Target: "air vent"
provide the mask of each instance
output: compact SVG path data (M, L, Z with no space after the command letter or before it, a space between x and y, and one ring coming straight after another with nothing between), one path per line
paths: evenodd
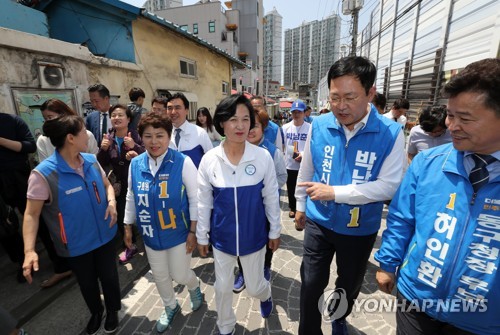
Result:
M64 74L64 70L61 64L40 62L38 64L39 71L40 87L42 88L61 89L65 88Z

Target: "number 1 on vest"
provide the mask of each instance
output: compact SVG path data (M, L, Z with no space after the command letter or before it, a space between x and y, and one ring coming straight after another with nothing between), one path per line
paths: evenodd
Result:
M358 224L359 216L359 212L360 208L359 207L355 207L351 209L349 213L351 214L351 219L347 227L352 228L360 227L359 226L359 222Z
M167 181L163 181L159 183L160 188L160 192L159 197L161 199L167 199L169 198L168 191L168 183Z

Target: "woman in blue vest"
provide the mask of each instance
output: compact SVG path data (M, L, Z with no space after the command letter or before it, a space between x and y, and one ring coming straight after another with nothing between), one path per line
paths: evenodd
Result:
M268 318L272 311L271 285L264 277L264 261L267 244L274 252L279 247L281 230L278 186L275 173L273 160L268 151L247 142L249 131L256 124L253 108L248 99L241 95L233 95L221 101L215 112L214 122L216 130L226 138L219 146L206 153L201 160L198 173L198 222L196 234L199 243L198 250L203 257L208 253L209 236L213 247L215 274L215 297L218 316L217 323L220 334L234 334L236 317L232 308L234 276L234 267L239 256L245 275L247 293L260 300L260 310L263 318ZM269 229L266 220L271 224Z
M136 222L143 237L148 258L156 285L165 308L156 324L156 330L160 333L166 330L181 307L175 297L172 280L188 288L192 310L197 311L204 300L200 290L200 282L190 265L192 251L196 248L197 194L196 167L189 157L175 150L168 150L173 127L170 119L166 114L151 112L142 116L138 130L147 151L131 160L128 182L125 213L125 234L124 241L128 248L132 246L132 224Z
M25 246L24 275L30 284L32 281L31 270L38 271L39 267L35 245L40 215L42 215L52 237L56 251L62 257L66 257L71 269L76 276L84 299L92 315L87 325L87 334L94 334L99 331L104 313L100 296L99 281L102 287L106 309L105 333L115 332L118 326L118 311L121 307L120 289L115 258L115 249L113 241L116 231L116 202L113 188L96 159L95 155L87 153L88 137L82 117L74 115L66 115L44 122L43 133L49 137L56 150L53 154L38 165L32 172L28 183L27 206L24 217L23 232Z
M287 172L283 152L277 148L274 144L267 140L264 136L265 130L269 123L269 116L263 107L254 107L255 115L255 126L250 131L248 137L248 142L265 149L270 153L273 159L278 185L278 192L286 182L287 178ZM240 261L238 259L238 264L239 270L235 278L233 292L238 293L242 291L245 287L245 281ZM267 247L265 256L264 271L264 276L269 282L271 275L271 265L273 253L271 249Z

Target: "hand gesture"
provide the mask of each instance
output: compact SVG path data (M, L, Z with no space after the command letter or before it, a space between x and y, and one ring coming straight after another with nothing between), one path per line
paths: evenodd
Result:
M110 134L105 134L103 137L100 148L105 151L107 151L109 148L111 144Z
M320 200L327 201L335 200L335 196L334 189L331 185L315 182L302 182L297 184L297 186L302 187L306 187L306 192L310 199L314 201Z
M139 155L138 154L136 151L134 151L132 150L127 152L125 158L130 161L133 158Z
M135 144L135 143L132 137L131 136L131 132L128 132L127 136L124 137L124 142L127 148L132 149L134 148Z

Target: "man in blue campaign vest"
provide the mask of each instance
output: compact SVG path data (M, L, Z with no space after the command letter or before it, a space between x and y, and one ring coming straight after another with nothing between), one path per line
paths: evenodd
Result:
M336 292L347 301L345 308L330 316L333 334L347 334L346 317L351 311L362 284L368 260L380 226L383 202L392 198L401 180L405 161L404 136L399 125L381 116L370 103L376 92L374 85L377 69L367 58L353 56L344 58L333 64L328 73L329 97L332 113L320 115L314 119L306 142L296 188L297 209L295 218L297 229L305 229L303 260L301 266L301 286L299 335L321 335L321 312L318 308L319 301L329 281L330 266L335 253L337 269Z
M446 124L451 134L453 143L443 145L423 151L415 156L407 173L390 206L387 221L387 230L383 232L382 245L375 257L380 264L376 277L381 290L390 294L397 282L398 309L396 316L398 334L500 334L500 276L498 270L500 266L500 101L498 91L500 84L500 59L484 59L468 65L444 86L444 95L449 98Z

